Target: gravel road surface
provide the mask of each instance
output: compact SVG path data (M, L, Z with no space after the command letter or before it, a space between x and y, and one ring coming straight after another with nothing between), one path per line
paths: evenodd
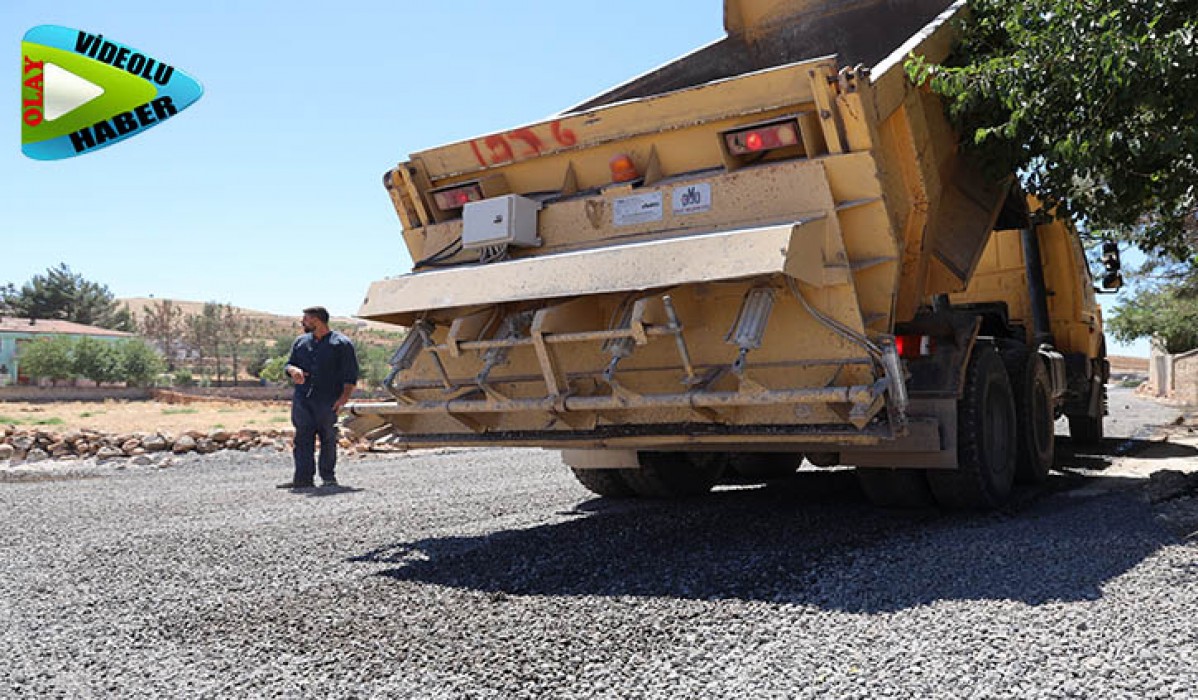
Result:
M1178 414L1114 390L1106 448L1097 454L1074 452L1061 440L1066 471L1041 490L1021 492L1004 511L985 515L882 511L865 504L849 471L809 472L766 487L722 488L707 499L680 503L596 500L575 483L553 453L530 450L447 451L345 462L342 489L292 493L272 488L289 476L288 460L279 455L219 455L190 459L166 469L97 467L72 471L57 467L0 484L0 698L179 697L367 698L1184 698L1198 693L1198 544L1163 523L1138 492L1147 471L1198 465L1198 449L1183 444L1147 445L1148 426L1166 423Z

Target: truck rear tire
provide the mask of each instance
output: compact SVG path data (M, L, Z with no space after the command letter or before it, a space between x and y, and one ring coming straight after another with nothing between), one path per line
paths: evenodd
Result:
M816 467L834 467L839 465L841 458L840 453L836 452L809 452L805 454L806 460Z
M610 498L624 498L633 497L635 493L624 477L624 473L632 470L608 468L602 469L587 469L571 468L576 480L583 486L598 496Z
M1089 445L1097 445L1101 443L1104 437L1104 428L1103 423L1107 410L1108 399L1107 392L1107 384L1110 378L1109 364L1107 360L1105 338L1100 343L1098 356L1094 363L1093 371L1097 373L1099 381L1098 387L1097 416L1086 414L1067 414L1070 431L1071 441L1076 444Z
M860 468L855 469L857 480L868 501L876 506L888 508L920 508L930 506L935 502L924 470L914 469Z
M1015 475L1017 424L1011 389L1003 363L994 347L978 342L966 371L964 393L957 406L958 438L958 468L954 470L929 470L927 475L930 487L936 499L942 506L953 509L992 509L1002 504L1010 495Z
M745 480L756 481L764 481L787 478L796 472L802 460L802 455L790 453L733 453L729 459L729 470Z
M1098 404L1099 415L1095 416L1084 414L1073 414L1067 415L1072 443L1084 445L1096 445L1102 442L1104 435L1103 423L1107 405L1107 392L1105 383L1100 385L1100 394Z
M638 496L669 499L696 496L709 492L722 477L728 464L728 455L723 453L652 452L638 452L639 469L622 470L622 477Z
M1103 420L1102 416L1095 417L1086 415L1068 415L1068 421L1072 443L1084 445L1096 445L1102 442L1104 437Z
M1016 410L1017 439L1015 479L1017 483L1028 484L1042 483L1047 479L1055 459L1055 434L1051 384L1045 367L1038 354L1030 352L1023 346L1003 350L1002 356L1012 390Z

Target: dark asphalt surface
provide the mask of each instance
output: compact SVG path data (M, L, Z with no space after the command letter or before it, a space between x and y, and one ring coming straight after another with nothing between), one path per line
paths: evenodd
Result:
M883 511L866 505L849 471L809 472L770 486L723 487L706 499L675 503L596 500L573 481L554 453L531 450L458 451L344 461L341 490L289 493L272 488L290 474L283 455L194 457L168 469L102 467L58 479L0 482L0 698L64 697L763 698L773 697L1190 698L1197 686L1198 549L1161 525L1130 479L1102 475L1126 455L1141 454L1152 427L1179 414L1116 389L1104 450L1077 452L1061 439L1064 473L1043 489L1020 492L1008 508L986 515ZM1173 459L1193 459L1193 449L1179 447Z

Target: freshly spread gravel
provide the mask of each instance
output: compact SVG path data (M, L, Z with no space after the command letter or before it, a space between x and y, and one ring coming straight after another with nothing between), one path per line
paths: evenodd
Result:
M878 511L865 503L848 471L811 473L768 487L724 488L706 499L683 503L596 500L574 482L553 452L475 449L344 462L341 473L346 489L292 493L272 488L291 474L284 455L223 454L186 458L170 467L95 468L61 472L74 478L0 482L0 698L45 697L784 698L1193 698L1198 682L1198 545L1164 526L1130 480L1088 472L1056 477L1044 492L1022 492L1010 508L988 516Z

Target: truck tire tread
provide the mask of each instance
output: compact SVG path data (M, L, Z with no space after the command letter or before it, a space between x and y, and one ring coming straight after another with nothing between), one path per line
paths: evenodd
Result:
M636 495L649 498L672 499L698 496L709 492L723 476L728 461L727 455L719 453L651 452L638 452L639 469L625 470L622 476Z
M1054 417L1052 403L1052 391L1047 370L1038 355L1021 344L1004 347L1001 354L1011 388L1016 411L1017 437L1015 481L1022 484L1035 484L1044 482L1048 477L1055 459Z
M596 495L608 498L626 498L634 496L635 492L624 477L624 473L636 470L611 468L605 469L585 469L571 468L573 475L580 484Z
M966 372L964 394L958 402L958 468L954 470L928 470L928 481L936 500L946 508L962 510L990 510L1002 504L1010 494L1014 480L1016 425L1014 405L1006 372L998 353L992 346L979 341L970 359Z

